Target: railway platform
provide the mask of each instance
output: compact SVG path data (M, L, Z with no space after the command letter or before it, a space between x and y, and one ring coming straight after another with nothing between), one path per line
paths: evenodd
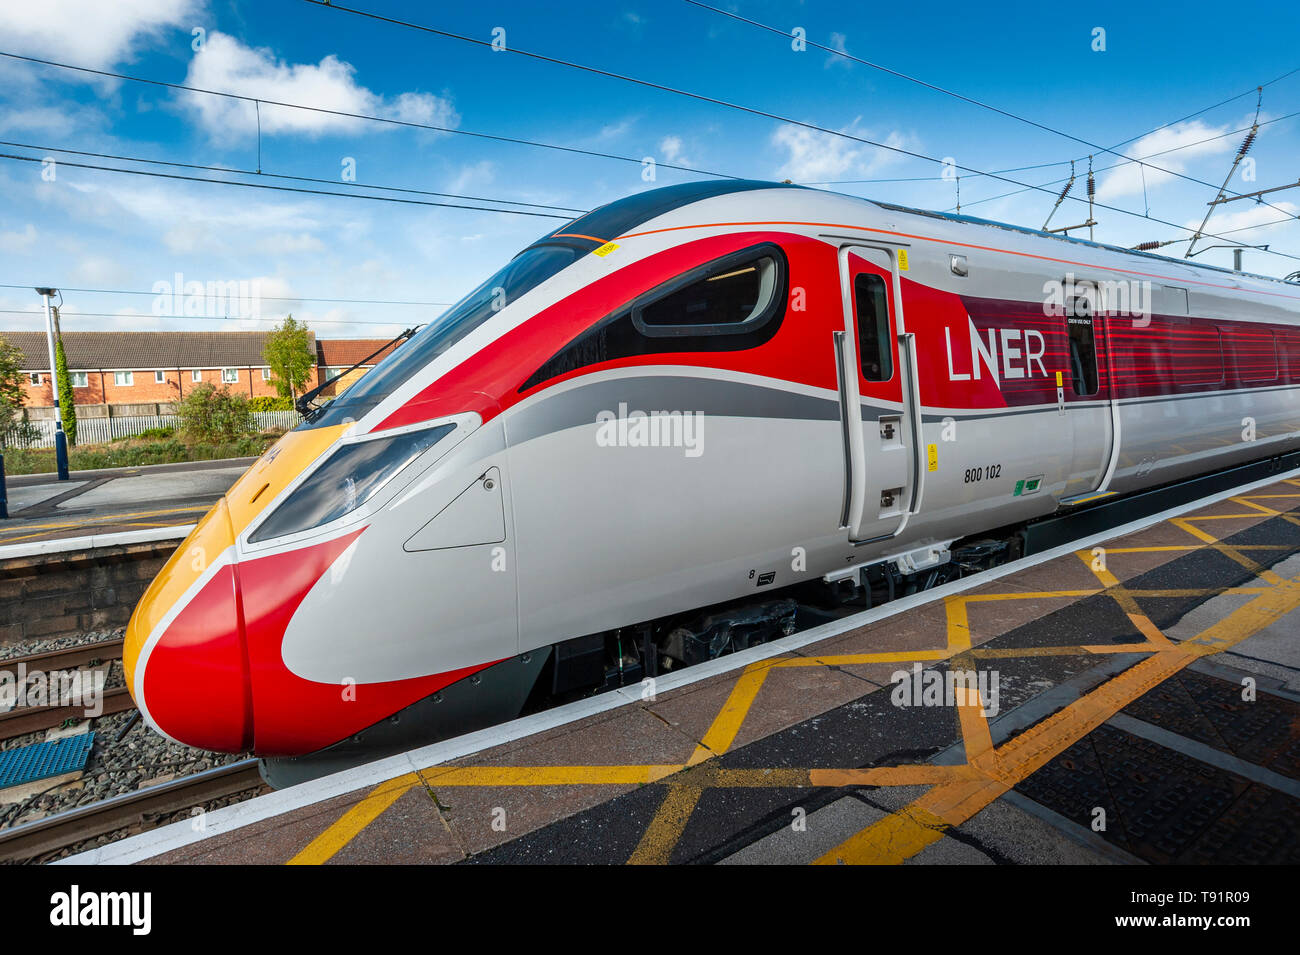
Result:
M1024 560L640 686L629 687L268 795L138 835L67 860L76 863L1036 863L1300 863L1300 478L1293 472L1195 502Z
M72 472L68 481L59 481L51 474L9 476L6 483L10 519L0 521L0 549L9 545L122 533L146 528L183 527L194 524L256 459L244 458Z

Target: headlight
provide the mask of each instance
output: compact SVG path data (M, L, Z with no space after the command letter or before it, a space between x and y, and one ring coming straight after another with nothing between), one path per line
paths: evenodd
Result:
M335 520L363 505L392 477L454 429L454 423L388 437L360 441L341 446L276 508L249 537L251 543L315 528Z

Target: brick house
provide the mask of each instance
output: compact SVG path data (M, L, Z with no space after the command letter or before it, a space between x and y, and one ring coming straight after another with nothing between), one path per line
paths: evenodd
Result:
M205 382L253 397L277 395L262 354L268 332L92 332L65 331L62 336L77 405L172 402L186 394L195 385ZM26 405L31 408L53 405L47 342L45 332L9 331L0 336L21 351Z
M64 331L63 338L76 405L167 403L184 396L195 385L204 382L252 397L277 395L270 369L264 364L263 351L268 332L241 331L237 332L120 332ZM42 331L1 331L0 337L19 349L23 356L19 366L24 374L25 405L29 408L53 406L46 334ZM386 345L383 339L317 339L309 332L317 365L308 376L308 387L319 384ZM322 394L331 396L357 379L393 349L388 347Z
M385 340L331 339L316 339L317 366L315 380L318 385L344 371L354 364L365 361L362 365L323 391L322 396L332 396L349 386L398 346L388 346L373 357L368 357L385 345Z

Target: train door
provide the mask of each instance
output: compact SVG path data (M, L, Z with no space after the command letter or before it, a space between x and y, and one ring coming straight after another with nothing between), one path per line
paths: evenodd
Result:
M1058 412L1067 418L1073 449L1062 504L1076 504L1103 496L1115 466L1117 455L1117 421L1105 347L1106 329L1104 292L1096 282L1071 280L1064 283L1063 294L1067 366L1058 385Z
M898 259L907 252L899 247L851 244L840 248L839 257L844 326L834 334L844 440L845 481L841 523L854 543L881 542L902 532L910 515L920 509L923 472L918 459L920 418L914 337L905 332Z

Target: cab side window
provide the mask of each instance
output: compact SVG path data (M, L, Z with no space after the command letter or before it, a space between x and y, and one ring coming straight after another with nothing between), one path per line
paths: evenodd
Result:
M617 359L661 353L737 351L760 346L775 335L784 317L789 288L788 261L776 243L764 243L720 257L680 274L620 306L564 346L532 374L518 390L524 392L544 382L574 370Z
M749 330L771 318L781 303L775 300L779 267L774 254L744 252L723 259L708 266L702 275L696 269L666 286L667 290L651 294L655 297L633 306L631 313L633 324L646 336L734 334Z

